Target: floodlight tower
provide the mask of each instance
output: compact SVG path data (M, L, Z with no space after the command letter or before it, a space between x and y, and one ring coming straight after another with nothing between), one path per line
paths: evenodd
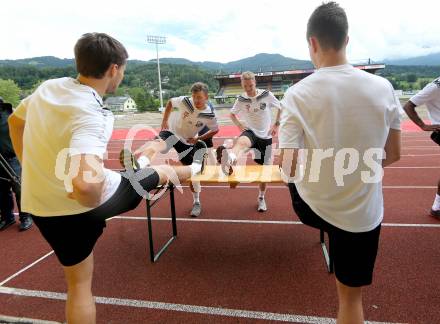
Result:
M147 43L151 43L156 45L157 61L158 76L159 88L160 102L160 106L159 110L163 110L163 104L162 91L161 82L160 67L158 47L159 44L165 44L166 42L166 37L160 36L147 35Z

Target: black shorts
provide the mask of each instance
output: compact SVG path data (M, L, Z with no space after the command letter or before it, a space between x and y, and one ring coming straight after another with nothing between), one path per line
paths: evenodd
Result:
M192 165L193 159L195 153L193 145L186 144L181 141L175 134L167 130L161 130L158 137L164 141L167 146L165 150L160 153L166 154L170 149L174 148L178 154L179 160L183 165ZM213 147L212 138L204 140L207 147ZM204 129L198 134L200 135Z
M300 196L294 183L289 183L288 185L292 200L293 207L301 222L315 228L321 229L328 233L330 253L333 260L336 278L342 283L351 287L360 287L366 285L370 285L372 282L373 272L378 248L381 225L370 231L366 232L355 233L342 230L326 222L314 212Z
M272 160L272 138L266 139L260 138L256 136L254 132L250 130L246 130L241 133L240 137L243 136L249 138L251 144L251 148L254 149L255 158L254 159L255 162L261 165L266 164L270 164Z
M99 207L83 213L72 215L43 217L41 216L32 216L35 223L44 237L52 248L60 262L64 266L72 266L79 263L88 257L92 251L106 224L105 220L136 208L143 198L138 193L132 183L135 180L144 190L149 191L157 187L159 180L159 175L152 169L148 168L139 171L129 177L129 180L124 174L121 178L121 182L113 196ZM141 180L137 180L140 176L145 178Z
M436 131L432 132L432 133L430 137L436 144L440 145L440 131Z

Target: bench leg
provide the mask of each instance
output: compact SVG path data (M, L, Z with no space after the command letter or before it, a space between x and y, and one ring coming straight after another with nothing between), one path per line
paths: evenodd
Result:
M172 231L172 235L171 237L156 254L154 253L153 232L152 228L151 209L152 205L149 199L146 199L147 217L148 232L149 238L150 261L153 263L157 261L162 254L168 247L177 236L177 227L175 207L174 192L174 187L171 183L167 188L170 192L170 201L171 211Z
M324 231L322 230L320 230L320 242L323 253L325 260L327 269L329 273L333 273L333 261L331 251L330 240L329 243L329 248L327 249L325 242L324 235Z

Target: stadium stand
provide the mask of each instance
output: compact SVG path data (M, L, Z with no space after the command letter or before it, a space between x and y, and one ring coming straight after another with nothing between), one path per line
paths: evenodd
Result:
M280 98L289 87L309 75L315 71L312 68L307 70L290 70L280 71L254 72L256 76L257 87L261 89L266 89L272 91L274 95ZM220 104L225 103L226 99L231 98L235 98L243 92L240 81L241 73L237 73L220 75L216 75L215 78L219 83L219 89L214 97L219 105ZM374 74L374 73L385 68L385 64L375 63L373 64L354 64L355 67Z

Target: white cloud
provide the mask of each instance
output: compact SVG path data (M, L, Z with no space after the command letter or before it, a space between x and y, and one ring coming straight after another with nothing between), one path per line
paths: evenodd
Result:
M196 0L186 1L166 0L143 3L133 0L117 1L111 0L103 1L77 0L71 6L68 2L49 0L29 1L18 0L3 3L0 24L0 37L2 44L0 59L12 59L46 55L73 58L73 45L81 34L92 31L106 32L123 42L126 46L132 58L145 60L155 58L155 46L146 42L146 37L149 33L167 36L167 44L160 47L160 57L181 57L196 61L213 61L226 62L243 58L263 52L280 54L299 59L309 59L305 35L307 19L321 0L301 1L282 0L278 1L226 0L211 2ZM414 56L440 51L440 36L437 25L437 15L440 8L436 1L420 0L416 2L372 0L340 0L341 6L346 9L350 26L349 58L353 60L368 58L379 60L386 58Z

